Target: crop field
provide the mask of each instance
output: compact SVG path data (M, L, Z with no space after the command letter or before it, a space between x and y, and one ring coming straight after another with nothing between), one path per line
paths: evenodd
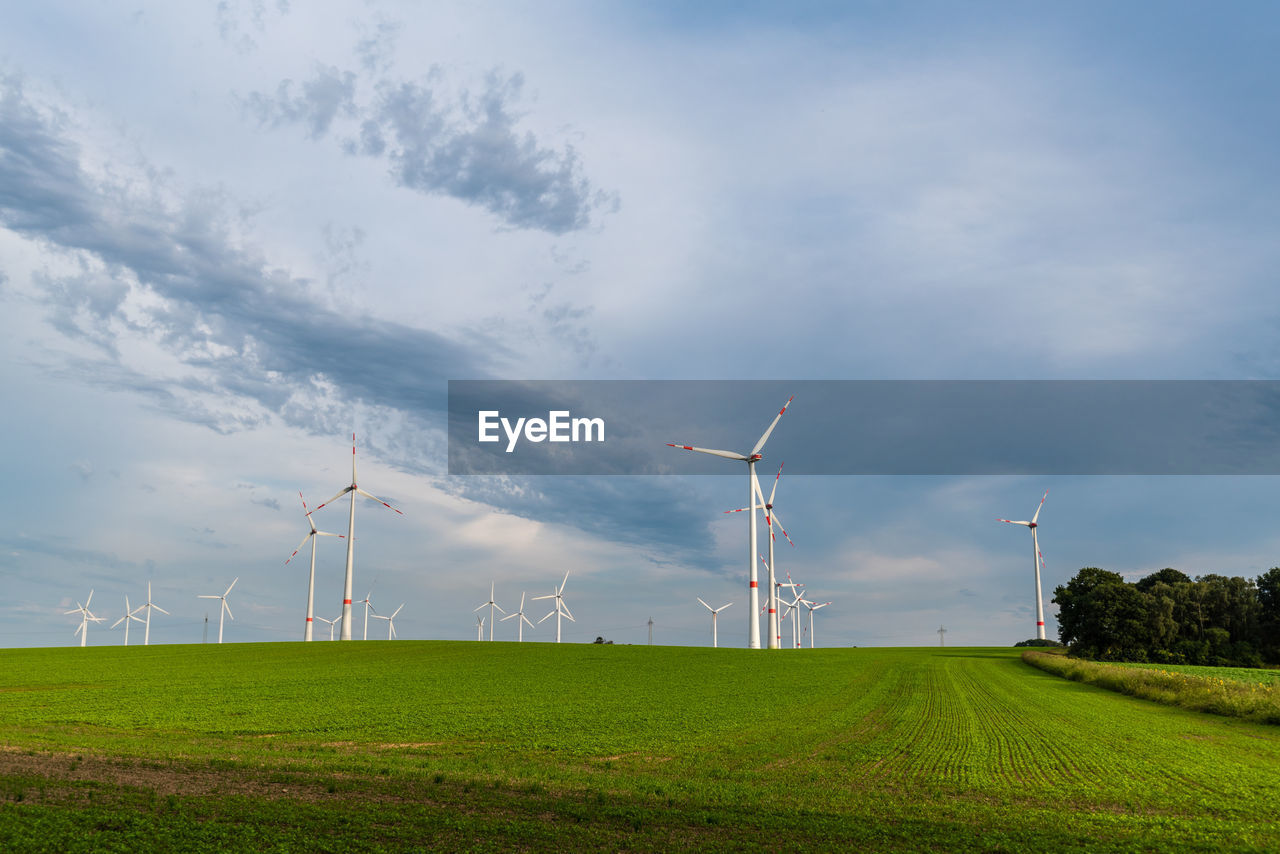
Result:
M1206 678L1213 678L1255 684L1280 686L1280 669L1225 667L1140 663L1117 663L1122 666L1139 669L1160 670Z
M1028 666L1013 649L864 649L760 652L726 649L407 641L391 642L30 649L0 651L0 850L509 850L1159 850L1280 850L1280 728L1167 707L1068 681Z

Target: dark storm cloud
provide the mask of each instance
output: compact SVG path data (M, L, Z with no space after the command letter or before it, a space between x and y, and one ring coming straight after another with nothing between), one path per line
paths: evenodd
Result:
M561 234L588 227L594 213L617 209L617 196L591 188L572 145L557 150L542 144L531 132L518 130L519 106L524 85L523 75L488 74L480 91L465 90L457 98L423 82L381 80L374 85L374 102L361 108L355 101L355 75L323 67L294 94L292 81L282 82L273 96L255 92L246 99L246 109L265 125L303 124L313 140L326 135L337 116L354 118L357 136L343 141L347 153L386 159L395 184L428 195L443 195L481 207L512 227Z
M342 315L314 304L301 281L269 268L264 260L232 244L218 218L217 207L197 198L172 211L153 201L141 201L93 181L80 166L77 148L64 137L59 117L32 105L16 79L0 81L0 224L17 233L96 262L93 273L40 281L55 327L110 349L113 324L146 332L187 365L202 369L206 379L162 383L110 363L96 366L108 382L134 386L167 401L185 383L193 390L226 391L255 400L271 411L279 411L297 390L319 376L333 384L344 398L420 413L438 412L444 408L444 378L487 373L488 353L502 352L494 342L460 344L435 333L386 320ZM120 309L131 280L163 299L140 316L126 318Z

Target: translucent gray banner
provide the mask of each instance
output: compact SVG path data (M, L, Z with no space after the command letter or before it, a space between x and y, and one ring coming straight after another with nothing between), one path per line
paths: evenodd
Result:
M1280 381L500 381L449 381L448 473L456 475L733 474L735 460L687 450L682 445L748 456L789 398L795 398L760 451L764 468L784 461L791 474L957 475L998 474L1280 474Z

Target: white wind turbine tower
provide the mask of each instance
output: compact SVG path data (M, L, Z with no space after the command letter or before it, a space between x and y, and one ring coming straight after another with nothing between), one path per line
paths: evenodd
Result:
M148 580L147 601L144 605L139 606L139 610L145 608L147 612L146 616L144 634L144 645L149 645L149 627L151 611L156 610L169 616L169 612L152 602L151 584Z
M713 648L718 646L717 631L717 617L719 612L731 606L732 602L723 605L719 608L713 608L704 601L700 597L696 597L701 604L711 612L712 620Z
M338 619L330 620L316 615L315 619L319 621L324 622L330 626L330 641L334 641L334 627Z
M84 648L87 644L87 625L89 621L102 622L104 619L94 616L89 609L94 591L91 589L90 593L86 602L82 605L77 601L77 608L66 611L67 615L79 613L82 618L81 625L72 633L81 635L80 644Z
M758 509L764 510L766 524L769 534L769 557L767 561L760 555L761 561L765 563L768 575L768 645L770 649L780 648L780 634L774 548L776 537L773 530L775 522L790 545L794 545L773 510L773 501L784 463L779 468L768 501L764 500L762 492L757 481L755 488L756 498L751 507L725 511L726 515Z
M493 641L494 617L494 609L504 614L507 614L501 607L496 605L494 598L495 583L491 580L491 593L489 598L486 602L475 608L473 612L478 612L485 607L489 607L489 615L488 619L489 625L489 641Z
M403 607L404 603L402 603L390 616L374 615L374 619L383 619L388 621L388 625L389 631L388 636L388 640L392 640L395 636L393 620Z
M483 630L484 620L485 618L481 615L477 616L478 641L483 641Z
M551 599L555 599L555 609L540 620L539 624L552 616L556 616L556 643L561 643L561 616L566 617L571 621L576 622L563 600L563 592L569 572L567 570L562 583L553 594L539 597L533 597L532 601Z
M129 600L127 595L125 595L126 603L125 615L112 624L110 628L114 629L123 622L124 624L124 645L128 647L129 625L130 622L135 621L142 623L142 619L136 616L136 611L141 610L143 606L139 606L139 609L131 609Z
M364 605L363 640L367 640L368 620L371 612L376 616L378 616L376 611L371 604L371 593L376 584L376 579L363 600L358 601ZM343 639L350 640L349 633L345 629L346 609L344 605L344 614L338 618L344 622L344 630L342 634Z
M307 596L306 617L304 633L304 641L309 642L313 640L314 598L315 565L316 561L316 536L344 537L342 535L319 531L316 526L300 490L299 494L310 531L299 545L285 562L286 566L306 544L310 539L311 545L311 557Z
M523 608L525 600L525 593L522 592L520 607L518 611L502 618L500 621L504 621L515 618L517 619L518 633L518 642L522 642L522 635L523 625L527 623L532 629L535 625L527 619L523 612Z
M755 476L755 463L764 457L761 452L772 431L793 400L793 395L780 410L767 429L756 443L749 454L745 455L735 452L708 449L686 445L667 443L668 446L717 456L747 463L748 471L748 505L754 507L757 495L761 492ZM756 513L748 513L749 524L748 571L749 575L748 630L748 648L760 649L758 613L759 608L758 581L755 559L757 547L757 530Z
M778 583L778 588L789 587L794 598L791 602L781 602L787 609L783 616L791 615L792 621L793 648L800 648L799 605L804 602L802 589L804 584L794 582L788 572L786 583Z
M820 604L816 604L808 600L801 600L808 609L809 624L808 629L811 650L815 647L814 638L814 612L833 603L829 601Z
M341 640L351 640L350 622L353 591L354 527L355 502L357 493L375 501L403 516L402 512L357 486L355 433L353 434L352 483L315 509L319 510L346 494L351 494L347 549L343 599Z
M1035 601L1037 628L1037 638L1044 640L1045 636L1041 581L1041 566L1042 556L1038 546L1037 522L1039 514L1047 497L1048 491L1047 489L1031 521L1022 521L1003 519L997 521L1026 526L1030 528L1033 538L1033 563L1035 575Z
M224 616L230 616L234 621L234 617L227 602L227 597L235 585L239 581L237 576L222 595L204 594L198 596L198 598L217 599L221 601L218 640L219 645L223 642L223 632Z

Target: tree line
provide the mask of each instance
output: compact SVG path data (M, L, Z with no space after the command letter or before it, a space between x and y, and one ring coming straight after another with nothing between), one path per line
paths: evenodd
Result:
M1056 587L1052 601L1058 605L1059 637L1073 655L1099 660L1252 667L1280 663L1280 567L1273 568L1255 579L1208 574L1192 579L1174 568L1165 568L1131 584L1117 573L1094 567L1081 569L1069 583Z

